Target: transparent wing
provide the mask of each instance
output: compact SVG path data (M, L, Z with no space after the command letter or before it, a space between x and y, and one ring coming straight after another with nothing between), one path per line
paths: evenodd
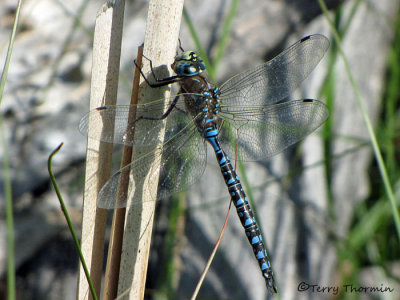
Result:
M84 116L80 121L79 126L79 130L82 134L87 135L91 138L105 142L121 144L130 146L134 145L138 147L152 145L160 143L160 138L158 134L165 124L160 120L149 120L144 118L160 118L166 110L166 106L165 101L170 106L175 97L168 99L163 99L144 104L129 106L119 105L121 106L105 106L94 109ZM182 101L182 97L176 96L179 97L175 107L167 117L171 120L165 131L163 142L174 136L177 132L178 125L173 123L175 115L185 115L185 110ZM140 128L141 131L146 130L145 134L135 134L136 128ZM191 118L188 116L186 122L190 122Z
M136 205L136 201L142 201L142 194L147 201L153 201L157 200L184 189L191 184L200 178L204 171L206 162L206 158L205 145L193 122L185 123L186 118L172 120L168 117L167 126L169 128L174 127L169 122L176 124L181 124L181 129L177 129L177 133L163 144L139 157L129 165L121 169L112 176L100 190L98 198L98 207L109 209L123 207L127 206L127 198L134 197L135 200L131 203ZM127 193L119 190L119 183L125 180L129 180L130 186L127 197Z
M290 95L310 73L316 66L323 57L329 46L329 40L322 35L317 34L306 37L299 41L268 62L255 68L236 75L224 83L221 87L221 103L228 105L266 105L276 103Z
M266 106L233 106L225 107L218 116L224 120L219 137L222 145L231 158L237 157L238 160L249 161L253 161L268 158L282 151L291 145L299 141L319 127L329 117L329 112L325 104L317 100L306 99L308 100L293 100Z

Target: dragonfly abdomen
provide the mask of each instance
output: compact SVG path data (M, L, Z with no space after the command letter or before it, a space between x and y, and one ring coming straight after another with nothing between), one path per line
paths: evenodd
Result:
M255 256L259 264L259 266L264 277L268 288L272 292L278 293L275 283L272 269L269 258L266 251L260 231L251 208L239 179L232 165L228 156L220 146L217 137L218 131L215 127L214 130L210 130L205 134L207 140L212 146L214 150L223 176L232 200L236 208L239 217L249 242L252 247ZM216 134L209 134L212 132Z

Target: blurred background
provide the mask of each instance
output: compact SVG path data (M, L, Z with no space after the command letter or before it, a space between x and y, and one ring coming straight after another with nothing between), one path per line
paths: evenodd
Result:
M245 164L238 172L255 206L256 214L269 250L282 299L400 299L400 247L391 206L371 146L371 142L347 71L327 20L329 16L343 43L342 48L376 133L397 203L399 199L399 157L400 20L398 0L371 0L325 1L330 13L324 15L317 0L260 0L194 0L185 2L187 18L182 21L180 38L183 48L196 50L193 33L188 29L188 22L193 26L209 59L216 82L222 83L233 75L267 61L304 36L317 33L326 35L331 41L331 47L321 62L296 92L292 98L318 98L331 110L329 120L314 134L270 160ZM15 251L18 299L74 299L76 294L78 257L47 172L47 159L52 150L64 141L64 146L52 163L57 179L76 229L80 230L84 174L86 138L79 133L77 127L80 119L88 110L94 22L102 3L95 1L71 0L67 2L47 0L25 0L23 4L8 76L0 109L2 120L0 127L5 142L0 149L1 160L7 157L10 164L15 230ZM150 259L146 295L146 299L189 299L219 233L229 204L228 193L214 157L210 153L208 166L200 182L187 191L159 204ZM228 226L198 299L269 299L264 282L235 212L231 210ZM126 1L118 96L119 104L128 104L137 47L143 42L148 1ZM4 178L3 168L0 172L0 298L5 300L7 267ZM2 0L0 14L0 57L4 63L15 15L16 1ZM218 55L227 18L232 12L233 18L220 61ZM339 287L338 292L316 290L317 287ZM316 286L299 291L302 282ZM344 285L352 285L357 291L346 290ZM367 288L381 289L373 293Z

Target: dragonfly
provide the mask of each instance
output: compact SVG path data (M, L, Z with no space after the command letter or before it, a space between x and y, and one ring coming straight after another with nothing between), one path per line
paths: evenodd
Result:
M315 34L303 38L269 61L255 68L237 74L218 87L208 78L203 60L194 51L184 51L176 56L171 66L176 75L160 79L155 75L150 58L152 81L139 69L149 87L157 88L177 83L180 89L177 95L164 99L128 106L121 105L100 107L91 111L81 119L79 126L80 131L92 138L106 142L134 146L141 154L129 164L112 175L99 192L97 206L103 208L111 209L128 206L126 194L121 199L118 185L121 178L132 171L130 196L140 189L148 194L152 202L182 190L199 180L205 169L207 156L206 148L208 143L214 152L232 202L236 208L240 220L266 283L267 289L273 293L277 293L277 286L269 257L260 230L249 202L231 160L254 161L267 159L299 141L322 125L330 115L326 105L318 100L311 99L289 100L289 96L311 72L321 60L329 47L329 40L323 35ZM150 188L154 182L158 182L158 189Z

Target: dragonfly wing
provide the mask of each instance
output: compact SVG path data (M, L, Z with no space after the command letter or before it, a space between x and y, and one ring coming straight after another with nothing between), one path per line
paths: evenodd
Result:
M221 103L227 105L266 105L276 103L290 95L310 73L316 66L323 57L329 46L329 41L325 36L316 34L306 37L297 42L277 56L264 64L239 74L231 78L221 86Z
M105 142L121 144L130 146L134 145L138 147L158 144L160 141L159 133L165 124L160 120L150 120L145 118L160 118L166 110L166 102L171 104L174 98L163 99L143 104L128 106L123 105L113 106L105 106L94 109L84 116L80 121L79 126L79 130L82 134L87 135L91 138ZM181 96L175 106L167 117L173 119L175 114L185 115L185 112ZM177 133L175 124L173 124L165 129L165 138L170 138ZM191 119L187 117L187 123Z
M205 169L207 160L206 151L206 145L205 141L198 132L197 128L193 125L192 129L189 133L181 132L177 138L179 141L173 143L169 146L167 151L163 151L163 157L162 161L163 167L160 171L159 194L159 198L165 198L172 194L183 190L188 186L199 181Z
M317 100L305 99L307 100L293 100L267 106L235 106L229 107L229 111L222 111L219 115L224 121L221 129L220 138L226 152L232 157L237 157L238 160L249 161L253 161L271 157L297 142L318 128L329 117L329 112L325 104Z
M154 201L184 189L189 185L199 178L204 171L206 160L205 145L194 124L190 122L171 138L161 145L139 157L129 165L121 169L112 176L100 190L98 198L98 206L107 209L126 207L128 198L134 197L132 203L135 204L142 199L147 199L144 201ZM125 180L129 180L130 186L128 193L119 190L120 183ZM176 120L170 122L177 123ZM153 183L158 182L158 185Z

